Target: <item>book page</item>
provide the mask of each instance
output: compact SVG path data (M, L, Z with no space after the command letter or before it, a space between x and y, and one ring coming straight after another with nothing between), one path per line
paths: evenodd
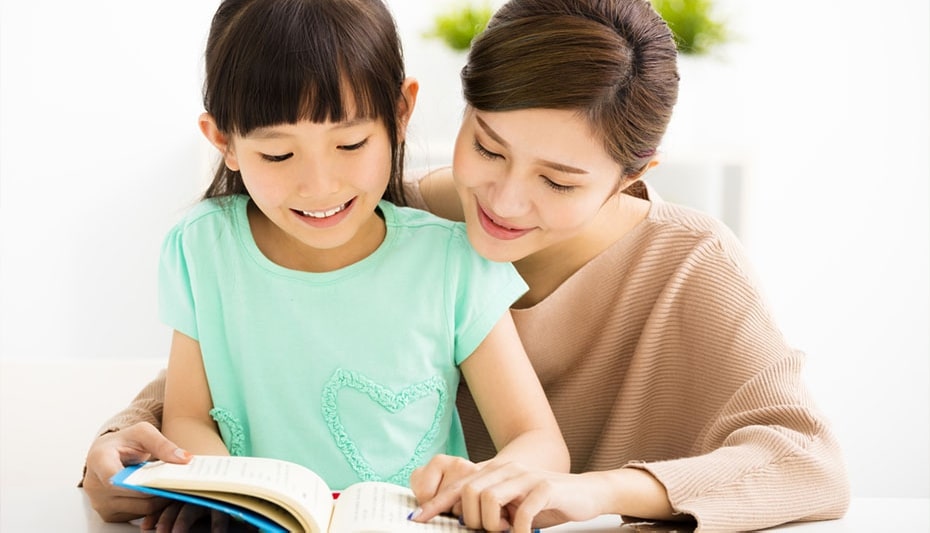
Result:
M411 522L406 518L418 505L412 491L408 488L382 482L361 482L353 485L343 491L336 502L330 526L330 532L347 533L363 532L370 533L386 532L397 533L459 533L472 531L459 524L456 518L441 516L436 517L427 523Z
M293 513L305 530L312 533L325 532L333 507L332 492L318 475L301 465L275 459L252 457L204 456L198 454L190 463L183 465L155 462L144 466L125 479L126 483L179 491L188 490L203 494L207 491L246 494L268 499Z
M244 494L214 491L201 491L184 489L176 492L180 492L194 496L220 501L244 508L261 515L289 532L306 530L306 526L300 522L294 513L270 500Z

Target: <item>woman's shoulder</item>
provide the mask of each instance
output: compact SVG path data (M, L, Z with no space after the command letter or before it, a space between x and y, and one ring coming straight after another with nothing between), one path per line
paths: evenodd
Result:
M409 205L429 211L443 218L458 221L464 220L464 213L457 193L452 175L452 168L447 166L434 169L416 169L409 172L405 178L405 192Z
M650 207L641 232L642 244L658 246L687 247L689 243L694 246L714 246L743 255L743 245L733 231L724 222L713 216L697 209L687 206L664 201L650 190Z
M604 276L616 278L621 285L626 280L646 278L663 285L670 277L681 277L687 272L703 271L712 277L736 275L748 279L755 277L743 245L732 231L721 221L701 211L685 206L667 202L650 194L647 214L633 229L594 259L583 270L587 275L598 277Z

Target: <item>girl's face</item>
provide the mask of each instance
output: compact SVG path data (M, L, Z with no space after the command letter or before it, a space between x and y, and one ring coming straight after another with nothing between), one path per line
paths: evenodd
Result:
M466 112L455 146L453 165L454 178L463 207L470 241L480 254L495 261L517 261L545 249L581 236L595 226L594 221L612 194L616 193L622 173L621 167L607 155L599 138L593 134L584 119L571 110L533 109L502 112L486 112L469 108Z
M381 120L351 119L337 123L315 123L308 121L261 128L243 136L233 135L226 146L218 145L228 168L240 171L245 186L255 204L270 224L253 223L253 233L260 248L272 260L290 268L314 270L338 268L364 258L377 248L384 236L384 226L374 211L387 186L391 171L391 145L387 130Z

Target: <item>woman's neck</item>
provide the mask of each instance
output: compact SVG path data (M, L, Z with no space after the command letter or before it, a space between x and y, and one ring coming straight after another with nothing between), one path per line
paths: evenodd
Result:
M622 194L616 194L601 209L597 216L582 232L570 239L560 242L514 262L514 266L529 286L529 291L511 307L517 309L524 309L534 306L550 295L569 278L589 262L625 236L647 216L650 205L649 201Z

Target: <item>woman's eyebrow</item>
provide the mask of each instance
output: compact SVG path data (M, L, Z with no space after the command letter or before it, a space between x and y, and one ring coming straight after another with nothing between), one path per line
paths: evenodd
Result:
M542 165L557 171L574 174L589 174L589 172L585 170L555 162L546 160L539 160L538 162ZM510 144L506 141L496 132L480 117L476 115L475 117L477 122L484 132L496 142L508 149L510 148Z
M476 116L476 120L481 127L488 136L492 138L492 139L506 148L510 148L510 144L506 141L498 134L480 117Z

